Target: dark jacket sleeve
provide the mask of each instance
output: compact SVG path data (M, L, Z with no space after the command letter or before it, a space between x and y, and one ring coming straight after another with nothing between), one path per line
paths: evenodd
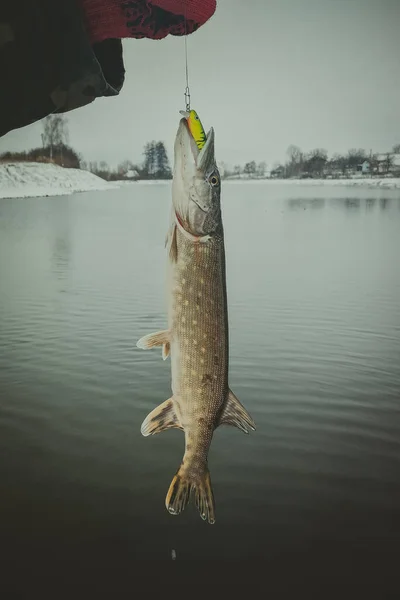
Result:
M85 31L80 7L75 0L3 0L0 4L0 137L11 130L26 125L55 112L65 112L85 105L93 101L96 97L117 95L122 88L125 73L122 55L121 39L108 39L92 46Z

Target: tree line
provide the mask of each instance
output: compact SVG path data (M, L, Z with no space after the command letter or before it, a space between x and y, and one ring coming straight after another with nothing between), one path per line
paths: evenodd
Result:
M351 149L345 154L336 153L329 159L328 152L324 149L318 148L306 153L302 152L298 146L290 145L287 151L288 158L286 163L277 165L276 169L285 177L300 177L309 176L313 177L334 176L344 176L359 171L370 174L379 173L388 173L394 170L400 170L394 162L394 155L400 153L400 144L397 144L393 147L391 152L380 154L366 151L361 148L355 148Z
M237 177L243 175L255 178L269 176L283 178L303 178L344 177L358 171L371 174L392 174L400 177L400 166L395 160L395 155L400 153L400 143L393 146L392 151L381 154L377 153L367 152L363 149L352 148L345 154L334 154L329 158L327 150L319 147L308 152L302 151L298 146L290 145L287 151L287 161L274 164L272 169L268 172L265 161L257 164L254 160L243 165L237 165L231 170L225 168L225 177Z
M136 164L127 159L118 164L115 170L111 169L105 161L94 161L88 162L82 161L81 168L88 170L101 177L107 180L126 180L151 179L164 180L172 178L172 173L165 145L162 141L153 141L146 144L143 151L144 159L141 164Z
M135 164L129 160L124 160L114 169L110 167L106 161L85 161L82 156L69 145L69 135L68 122L66 116L62 114L53 114L42 120L43 130L41 135L42 145L25 152L5 152L0 155L0 161L16 161L20 162L24 161L33 162L52 163L67 168L76 168L90 171L106 180L137 179L172 179L172 173L165 145L162 141L153 141L146 144L143 151L144 159L141 164Z
M69 134L67 118L62 114L54 114L43 119L42 146L23 152L6 152L0 155L0 161L29 161L54 163L64 167L86 169L107 180L172 179L172 173L165 145L162 141L151 141L146 144L143 151L144 160L138 165L127 159L119 163L116 169L110 167L106 161L87 161L69 145ZM219 163L222 178L236 177L263 178L267 177L284 178L301 178L346 177L358 171L368 174L388 174L400 177L400 165L393 155L400 154L400 144L395 144L391 151L382 154L367 152L363 149L354 148L343 154L333 154L330 158L326 149L318 148L305 152L295 145L290 145L287 151L287 161L276 163L268 170L265 161L257 163L253 160L242 165L235 165L232 169L223 163Z

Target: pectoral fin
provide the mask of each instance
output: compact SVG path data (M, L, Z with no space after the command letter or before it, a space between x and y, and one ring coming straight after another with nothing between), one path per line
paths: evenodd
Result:
M138 340L137 347L143 349L149 349L155 347L162 346L162 356L164 360L169 356L170 350L169 333L168 329L151 334L145 336Z
M178 251L177 244L177 233L176 235L177 227L175 223L172 227L171 240L169 252L169 255L171 262L177 262Z
M256 430L254 421L235 395L230 389L229 391L228 397L222 410L219 422L219 425L225 424L235 426L242 430L245 433L249 433L248 429Z
M163 344L162 355L163 360L166 360L168 357L170 353L170 343L169 341Z
M174 409L172 398L170 398L157 407L152 411L151 411L143 422L141 428L141 432L143 436L154 435L170 428L177 428L182 429L182 425L179 421Z

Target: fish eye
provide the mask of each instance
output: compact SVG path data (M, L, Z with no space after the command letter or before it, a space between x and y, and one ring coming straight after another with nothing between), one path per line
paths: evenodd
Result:
M194 116L195 120L199 120L199 118L197 114Z
M219 184L219 180L217 176L215 175L213 175L210 179L210 181L209 179L211 185L213 186L217 186Z

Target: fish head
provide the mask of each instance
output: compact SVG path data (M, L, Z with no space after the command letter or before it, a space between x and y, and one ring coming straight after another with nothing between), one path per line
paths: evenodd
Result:
M203 147L199 149L185 117L180 121L176 137L174 149L174 168L172 190L173 206L176 214L185 229L190 233L196 236L209 235L218 231L221 226L220 199L221 186L220 181L220 175L215 161L214 144L214 130L211 128L207 135L206 141Z

